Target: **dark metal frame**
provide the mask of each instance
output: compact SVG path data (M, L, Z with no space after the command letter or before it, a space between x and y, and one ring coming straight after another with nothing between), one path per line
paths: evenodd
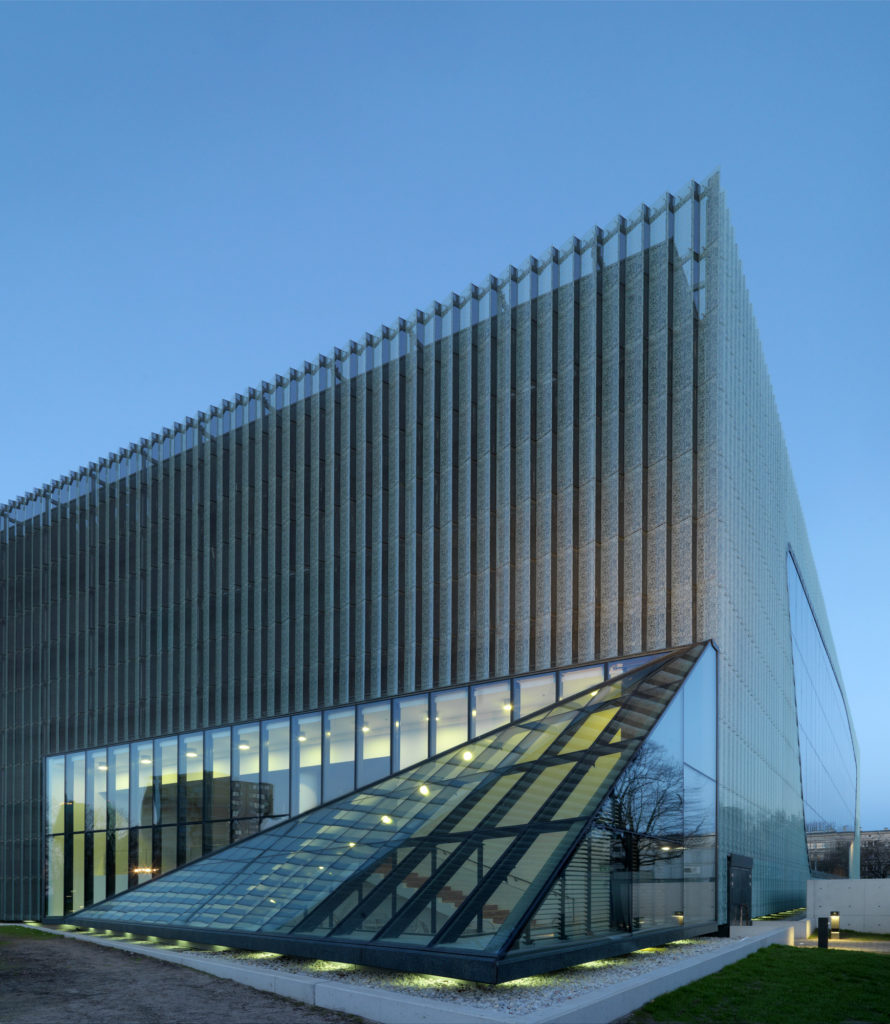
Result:
M114 929L107 929L106 922L97 920L91 923L88 915L82 911L77 923L85 930L91 927L104 934L128 934L136 936L189 941L203 947L220 946L255 951L274 952L289 956L311 959L343 960L344 953L348 953L348 962L364 966L423 973L493 984L577 965L604 956L616 956L637 950L643 945L661 945L683 938L690 938L715 933L718 927L716 920L692 926L675 926L615 935L544 950L535 949L510 955L460 952L449 953L376 940L372 943L343 940L331 942L321 937L296 937L227 930L193 929L161 925L151 926L150 933L143 922L118 921Z

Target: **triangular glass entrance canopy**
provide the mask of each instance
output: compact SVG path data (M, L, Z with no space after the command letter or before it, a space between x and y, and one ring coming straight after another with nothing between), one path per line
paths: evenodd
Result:
M72 924L142 933L492 981L532 973L528 968L504 972L503 962L528 927L533 914L589 836L596 813L704 652L714 648L700 644L661 655L620 676L270 829L68 918Z

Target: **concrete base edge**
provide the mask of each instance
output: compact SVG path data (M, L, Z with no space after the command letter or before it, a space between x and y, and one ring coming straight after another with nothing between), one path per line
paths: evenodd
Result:
M257 966L236 963L222 958L216 960L83 933L42 929L61 935L116 949L122 949L183 966L301 1002L356 1015L381 1024L509 1024L518 1018L514 1013L464 1009L435 1000L378 989L373 989L373 998L369 998L369 990L352 985L318 980L309 975L280 972ZM796 938L804 938L809 932L809 920L790 923L758 922L753 927L733 929L732 938L740 940L684 966L664 967L640 978L606 987L535 1013L521 1015L524 1024L606 1024L637 1009L652 999L711 974L770 944L794 945Z

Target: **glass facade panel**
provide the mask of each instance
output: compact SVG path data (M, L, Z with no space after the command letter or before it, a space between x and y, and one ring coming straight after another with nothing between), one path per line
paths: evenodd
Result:
M793 559L789 553L787 567L792 651L799 736L803 806L810 870L813 875L849 877L851 866L857 864L858 839L856 822L858 754L853 738L844 697L811 609Z
M424 760L429 756L429 695L397 699L394 703L394 732L393 771L398 771Z
M468 740L468 694L466 689L461 689L430 693L432 712L432 754L437 754L448 750Z
M155 873L153 850L153 827L141 827L133 830L136 838L136 848L135 863L132 867L132 873L137 885L141 885L151 881Z
M684 716L684 761L713 780L717 777L716 746L713 740L713 723L717 721L716 662L716 651L708 647L683 686Z
M161 853L161 872L172 871L178 864L177 847L178 826L164 826L159 829ZM229 827L227 822L226 833L228 838Z
M608 678L612 679L650 663L658 660L664 656L660 654L646 655L614 661L608 664Z
M175 736L154 741L154 782L157 804L155 822L162 825L175 823L178 818L178 741Z
M118 829L127 827L129 823L129 749L126 745L110 748L108 752L108 807L110 814L109 826ZM126 878L126 868L124 872Z
M601 684L604 680L604 672L605 666L600 664L578 669L560 672L559 699L562 700Z
M268 813L270 802L261 786L260 778L259 724L234 726L233 735L232 818L255 819ZM242 831L238 834L252 834L253 829L246 833ZM242 830L248 826L240 825L238 829Z
M107 754L104 748L87 752L86 769L87 802L86 815L86 829L105 830L107 823L107 811L106 806L108 773ZM103 874L104 872L104 855L103 857Z
M445 859L434 888L412 906L410 914L405 915L400 932L397 926L386 933L387 937L398 937L400 941L408 941L427 945L448 923L455 915L455 911L465 904L469 896L500 859L512 843L512 837L494 837L458 848L458 852Z
M92 902L100 902L106 897L107 873L106 859L107 835L105 831L97 831L92 833L88 840L92 842Z
M134 826L151 825L153 820L153 744L149 742L130 745L130 823Z
M679 255L684 256L693 246L692 228L693 203L688 200L677 206L674 216L674 242Z
M215 821L206 823L204 830L204 848L206 855L230 845L231 839L231 823L227 820L223 821Z
M271 816L288 816L290 809L290 750L291 746L290 727L290 720L286 718L262 723L262 785L270 794Z
M476 949L481 950L491 946L493 936L503 935L507 923L522 912L529 889L528 880L554 871L567 832L543 832L536 836L526 848L517 841L492 870L482 866L486 892L485 901L471 916L463 931L455 941L455 945L467 950Z
M85 777L85 757L83 753L66 755L66 797L70 810L73 832L83 832L85 825L85 808L86 800Z
M178 821L202 821L204 817L204 774L203 733L192 733L179 736L179 781L178 779L180 804Z
M322 802L322 715L318 713L294 717L292 731L293 741L292 813L301 814Z
M46 766L46 826L48 834L62 834L65 830L65 756L57 756L47 759Z
M517 679L514 684L514 691L515 717L522 717L549 705L556 701L556 674L549 674Z
M259 781L260 771L259 740L259 724L252 724L235 726L233 730L233 779Z
M203 856L203 825L198 823L179 826L180 830L184 832L184 862L189 863Z
M65 913L64 899L65 851L65 837L63 833L50 836L48 845L47 872L47 914L53 916L60 916ZM62 763L62 776L64 781L64 758L58 758Z
M638 847L639 862L633 873L633 931L644 931L663 928L672 924L683 925L683 847L659 837L640 840Z
M260 819L255 817L246 817L242 818L234 818L231 824L231 835L233 843L241 840L258 832L260 827Z
M684 771L684 813L685 831L684 874L684 924L696 924L713 919L716 896L716 781L686 765Z
M130 881L130 831L126 829L116 829L113 834L114 870L114 890L117 895L128 889ZM135 874L133 877L135 885Z
M476 737L506 724L511 720L512 704L510 683L506 682L499 682L472 687L471 730L471 737Z
M324 736L323 795L326 802L355 788L355 707L324 711Z
M356 735L358 742L358 757L356 783L358 788L392 773L391 772L391 705L388 700L380 703L358 705L358 729Z
M85 836L83 831L72 835L72 869L71 910L73 912L83 909L85 902L85 883L86 873L85 850Z
M231 730L226 728L209 731L206 735L205 754L205 776L207 789L206 802L208 817L212 820L231 818Z

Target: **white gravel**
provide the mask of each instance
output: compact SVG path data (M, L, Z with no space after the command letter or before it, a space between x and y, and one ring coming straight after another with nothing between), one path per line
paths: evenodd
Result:
M659 948L641 950L625 956L591 962L567 969L494 985L490 985L428 975L404 973L327 961L302 959L275 954L234 950L212 951L163 944L162 948L186 953L201 958L224 958L273 971L284 971L321 980L356 986L364 991L376 989L425 998L430 998L462 1008L506 1012L520 1016L635 978L641 979L644 975L666 966L690 962L738 940L710 937L678 941Z

